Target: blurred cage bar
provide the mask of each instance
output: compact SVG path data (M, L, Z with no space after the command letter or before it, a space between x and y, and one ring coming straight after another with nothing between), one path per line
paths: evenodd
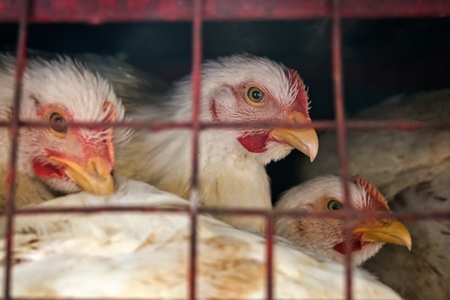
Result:
M11 122L2 122L0 126L8 126L13 134L9 184L9 195L4 213L7 217L4 299L11 299L11 269L13 225L14 215L21 214L54 213L94 213L102 211L135 211L175 213L187 213L191 216L192 231L190 243L189 298L196 299L196 231L197 217L199 213L252 215L265 215L267 219L266 268L266 299L273 299L272 276L274 217L336 217L336 213L311 214L295 212L277 213L259 210L206 208L198 206L198 138L200 130L213 127L234 128L242 126L251 127L268 127L274 124L219 124L199 122L199 111L202 51L202 26L204 21L235 20L297 20L317 18L332 19L331 52L334 90L335 120L313 122L312 126L319 130L337 128L339 158L341 175L345 176L349 175L348 158L346 154L346 131L350 129L367 130L415 130L423 128L441 128L450 129L450 120L445 122L430 122L386 121L380 122L346 121L344 111L341 18L366 19L408 17L418 18L450 16L450 0L0 0L0 23L7 22L19 23L14 108ZM37 210L30 209L16 210L14 206L15 173L17 146L18 142L17 133L20 126L48 126L48 124L26 123L19 120L22 77L26 63L27 33L28 22L38 23L75 22L97 25L107 22L138 22L140 21L192 21L192 39L193 43L192 68L193 93L192 94L193 118L191 122L180 123L130 122L110 124L115 127L128 126L135 128L147 128L151 130L162 130L172 128L190 128L194 131L193 140L191 205L189 209L181 209L129 207L117 207L41 209ZM434 213L396 214L398 218L411 220L428 219L450 219L450 212L432 212ZM352 270L350 266L350 255L346 257L346 299L352 299ZM351 207L337 216L350 220L357 217ZM72 123L71 126L98 127L98 124ZM348 187L345 183L344 194L348 197ZM276 124L280 127L293 127L288 124ZM346 228L346 232L350 235L350 228Z

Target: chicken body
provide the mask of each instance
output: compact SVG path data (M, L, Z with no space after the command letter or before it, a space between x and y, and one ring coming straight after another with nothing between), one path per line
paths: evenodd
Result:
M426 129L411 131L389 130L349 131L347 145L350 173L363 175L371 182L379 188L389 201L399 192L422 181L431 180L445 169L444 163L450 159L450 142L447 129L435 130ZM353 119L360 120L380 120L399 121L403 120L418 121L448 121L450 117L450 90L443 90L427 93L421 93L411 97L399 96L393 97L376 106L367 109L356 115ZM336 146L336 133L332 131L320 136L321 152L314 163L314 169L305 162L300 162L298 178L300 182L325 174L339 172L339 164Z
M79 62L66 57L60 57L48 60L36 57L28 60L24 75L20 119L24 121L47 122L51 124L48 128L42 127L22 127L19 131L19 140L16 185L16 206L21 206L31 203L38 203L53 198L56 193L70 193L84 190L97 194L108 194L115 190L111 173L114 165L114 147L127 138L129 131L120 129L114 131L109 128L92 129L80 128L69 128L67 122L106 122L123 119L125 111L121 103L106 80L94 74ZM0 54L0 104L2 108L0 114L0 121L10 121L12 116L15 58L6 54ZM8 171L11 148L11 131L4 126L0 131L0 205L4 205L7 194L6 184L9 179Z
M71 298L157 298L184 299L188 295L190 220L187 214L128 212L101 213L103 214L83 214L21 215L16 218L13 254L15 261L12 271L12 295L16 297ZM199 216L197 226L197 298L202 299L262 299L265 295L265 240L260 236L240 230L209 216ZM345 299L344 269L342 265L320 258L279 238L274 250L274 298L279 299ZM186 200L143 183L119 178L116 194L108 196L95 196L84 192L48 201L35 207L77 206L92 207L107 205L120 206L138 205L162 207L186 208L190 205ZM354 299L401 299L398 295L363 271L355 270L353 280ZM0 289L4 281L0 277Z
M201 131L199 146L199 171L200 201L202 205L216 207L230 207L271 209L270 184L264 166L270 162L284 158L295 147L314 160L318 149L317 136L313 129L244 129L210 129ZM203 63L200 119L204 121L219 122L223 121L234 122L290 121L296 124L311 122L308 112L308 100L303 83L296 72L268 59L246 55L237 55ZM179 129L156 132L136 131L127 146L119 152L116 167L116 174L149 183L187 199L190 193L192 162L192 133L186 129ZM153 101L136 109L131 115L134 120L191 121L191 81L189 77L175 83L172 89L158 98L159 104L155 105ZM219 216L223 220L239 227L264 231L265 221L262 217ZM104 70L106 78L108 72Z
M276 233L289 240L324 257L343 263L345 259L345 244L346 238L344 228L344 220L328 218L278 218L276 222ZM343 190L343 181L338 176L330 175L322 175L303 183L287 191L275 205L275 211L292 210L305 210L311 212L339 212L350 202L345 201ZM411 237L405 226L394 218L375 217L353 222L351 252L354 265L359 265L377 253L386 242L405 246L411 249ZM356 176L348 181L350 201L358 212L391 212L385 199L374 186L361 176Z
M411 131L349 131L347 140L350 172L362 174L375 184L386 197L394 212L412 212L421 213L435 211L449 212L450 208L450 142L448 129L427 129ZM448 284L450 276L450 260L448 249L450 242L450 222L445 220L422 220L407 223L415 242L411 253L407 253L398 248L388 245L364 265L368 270L374 272L381 281L392 287L407 299L416 300L434 299L445 300L450 298L450 288ZM447 121L450 119L450 89L431 92L420 93L410 97L398 96L387 100L356 115L354 119L371 120ZM320 136L321 151L312 169L304 163L300 168L299 179L303 181L321 174L338 171L338 158L335 146L336 136L333 131Z
M450 220L421 220L419 221L407 221L406 224L410 230L412 237L416 241L410 255L406 255L400 248L387 245L375 256L366 262L363 266L383 282L399 292L405 299L418 300L425 300L429 299L444 300L450 299L450 288L447 284L450 280ZM450 212L450 163L445 162L447 169L439 174L432 180L422 181L399 192L389 203L394 211L417 213L428 213L440 211Z

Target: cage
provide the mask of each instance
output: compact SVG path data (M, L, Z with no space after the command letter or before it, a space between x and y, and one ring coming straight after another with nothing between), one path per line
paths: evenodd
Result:
M349 131L404 131L412 134L420 130L450 130L450 119L412 120L391 120L361 121L351 118L362 110L379 104L390 97L402 93L407 95L449 88L450 1L444 0L328 0L279 0L275 1L255 0L102 0L91 1L71 0L24 0L20 1L0 0L0 46L7 47L17 45L17 58L15 104L19 101L27 48L43 51L74 54L87 52L120 57L129 63L170 82L192 72L193 78L193 120L185 124L145 124L140 126L161 130L182 126L193 129L193 166L198 164L198 132L209 126L199 122L200 76L201 60L243 52L269 57L299 71L306 85L312 105L310 116L319 135L330 129L337 131L335 146L338 152L336 159L339 173L346 177L353 171L350 167L347 142ZM192 219L192 229L190 255L189 299L196 298L196 266L195 227L198 213L222 214L226 213L267 215L267 228L266 299L273 299L273 246L274 218L295 216L255 210L215 210L197 206L194 200L188 212ZM306 164L301 153L293 151L285 159L268 164L267 170L272 182L271 196L274 202L286 190L299 183L298 168ZM6 240L4 299L11 299L12 233L14 215L21 214L10 198L4 210L7 221ZM447 198L441 199L442 209L407 213L398 210L398 218L412 222L443 222L450 217L450 211L446 204ZM346 299L352 299L352 269L349 255L346 261ZM15 132L22 126L37 126L19 121L16 112L11 121L1 123ZM196 199L198 168L193 167L191 200ZM96 214L98 209L55 209L53 212L83 211ZM439 280L444 281L450 275L437 270ZM30 209L22 214L46 213ZM404 294L409 299L423 299L416 295ZM438 296L432 295L433 299L450 296L444 292ZM17 139L13 139L12 154L17 148ZM14 170L16 158L13 154L10 166ZM14 195L14 185L10 185L10 197ZM450 169L445 174L450 179ZM348 198L348 186L344 190ZM13 180L17 173L11 172ZM448 236L449 230L441 232Z

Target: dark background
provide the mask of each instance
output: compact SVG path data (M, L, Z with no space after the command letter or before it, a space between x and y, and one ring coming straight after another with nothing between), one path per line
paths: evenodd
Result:
M360 110L393 95L450 87L450 18L419 19L343 20L345 106L347 116L351 116ZM204 59L244 52L266 56L298 70L308 87L312 106L310 113L313 120L334 119L333 95L331 73L330 20L310 20L306 21L216 22L206 22L204 26ZM128 62L153 73L170 82L190 72L191 56L191 22L148 22L144 23L120 23L95 26L80 24L33 24L29 26L28 47L36 49L55 52L90 52L113 55L120 54L127 58ZM267 166L272 179L274 196L295 184L294 174L295 162L301 154L296 150L285 159ZM17 39L17 25L0 23L0 46L15 46Z

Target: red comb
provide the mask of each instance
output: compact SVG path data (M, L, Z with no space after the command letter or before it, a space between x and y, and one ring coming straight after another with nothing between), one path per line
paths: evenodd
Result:
M358 185L359 185L364 188L364 189L372 201L374 208L379 209L385 209L389 210L389 208L386 200L384 196L379 192L377 188L368 181L363 176L359 175L355 175L354 177L353 175L353 181Z
M297 83L297 86L298 92L293 106L294 110L299 112L303 114L304 116L309 117L308 110L308 98L303 81L301 79L297 71L293 69L290 69L286 71L286 76L288 77L290 85Z

